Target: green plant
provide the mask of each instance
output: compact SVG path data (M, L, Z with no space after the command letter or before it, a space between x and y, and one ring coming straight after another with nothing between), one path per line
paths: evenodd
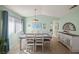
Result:
M4 53L4 44L5 42L3 37L0 37L0 54L3 53Z

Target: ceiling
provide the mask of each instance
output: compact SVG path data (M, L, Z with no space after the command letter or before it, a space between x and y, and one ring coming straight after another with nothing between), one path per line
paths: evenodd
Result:
M30 16L34 16L35 14L34 8L35 9L36 7L37 11L36 14L39 15L43 15L50 16L59 17L64 15L70 12L70 9L69 8L73 5L7 5L4 7L6 7L11 10L21 15L22 16L26 17Z

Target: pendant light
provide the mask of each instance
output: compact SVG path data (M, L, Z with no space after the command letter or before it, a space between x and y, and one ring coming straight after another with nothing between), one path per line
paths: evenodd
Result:
M38 22L38 19L36 19L36 15L37 9L34 9L35 13L35 19L33 19L34 24L35 23Z

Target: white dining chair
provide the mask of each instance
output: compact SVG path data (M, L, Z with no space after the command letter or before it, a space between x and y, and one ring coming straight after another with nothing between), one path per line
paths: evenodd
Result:
M44 49L46 52L49 48L50 51L50 38L44 38Z
M42 48L42 53L43 51L44 46L43 48L44 39L42 35L40 36L41 35L36 35L35 38L35 53L37 50L37 46L41 46Z
M33 53L34 51L34 37L30 37L32 36L26 38L26 48L29 53Z

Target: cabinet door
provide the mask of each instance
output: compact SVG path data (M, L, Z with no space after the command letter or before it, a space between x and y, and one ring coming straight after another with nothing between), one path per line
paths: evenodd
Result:
M63 40L64 38L62 34L60 32L60 40Z
M77 37L73 37L72 40L72 49L75 51L79 52L79 37L75 36Z
M70 46L70 39L68 37L66 40L66 44Z

